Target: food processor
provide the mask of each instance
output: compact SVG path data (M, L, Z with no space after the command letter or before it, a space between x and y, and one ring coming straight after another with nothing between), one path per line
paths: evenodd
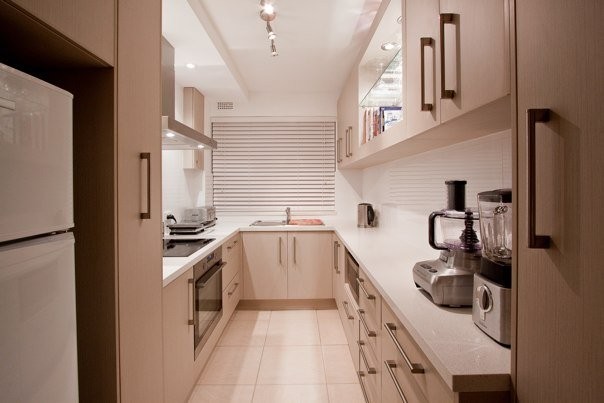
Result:
M441 251L438 259L418 262L413 266L413 276L415 284L429 294L435 304L455 307L472 305L472 298L474 275L479 269L481 261L481 245L477 231L479 215L476 210L465 208L465 187L468 181L462 180L450 180L445 182L447 189L447 208L430 214L429 219L429 243L432 248Z
M478 201L483 250L480 267L474 278L473 320L478 327L499 343L509 346L511 342L511 279L512 257L512 224L512 193L510 189L499 189L490 191L478 193Z

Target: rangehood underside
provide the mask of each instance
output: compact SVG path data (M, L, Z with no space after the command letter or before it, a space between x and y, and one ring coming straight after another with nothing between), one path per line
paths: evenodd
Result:
M162 116L162 149L169 150L181 150L202 149L204 148L217 149L217 142L210 138L182 123L168 116Z

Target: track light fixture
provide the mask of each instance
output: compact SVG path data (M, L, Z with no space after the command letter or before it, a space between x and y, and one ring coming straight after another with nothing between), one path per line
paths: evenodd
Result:
M276 18L276 12L272 0L260 0L260 18L266 22L266 29L270 43L270 50L273 57L278 55L275 43L276 35L270 23L272 21Z

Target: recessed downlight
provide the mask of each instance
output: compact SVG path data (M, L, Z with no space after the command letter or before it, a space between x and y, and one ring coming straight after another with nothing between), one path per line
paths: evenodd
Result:
M188 63L187 62L186 67L190 69L193 69L197 66L193 63Z
M171 138L175 137L175 134L171 132L166 132L166 136L169 138Z
M397 42L393 41L389 41L389 42L382 43L381 48L382 50L387 51L400 47L400 44Z

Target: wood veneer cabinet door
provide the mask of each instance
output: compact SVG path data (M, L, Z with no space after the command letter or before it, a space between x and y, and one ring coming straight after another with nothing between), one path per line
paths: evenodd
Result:
M119 0L118 8L117 75L116 118L117 140L117 252L118 325L120 401L125 402L163 402L162 351L162 293L161 200L161 109L160 105L161 93L160 74L161 4L160 0ZM149 161L141 160L141 153L149 153ZM150 175L147 181L147 163L150 164ZM148 218L143 218L140 212L149 212ZM151 202L146 205L147 197Z
M339 165L344 165L356 158L359 145L359 126L358 79L358 68L353 68L346 82L338 100L337 107L337 138L340 139L338 146L338 155Z
M287 299L324 299L333 297L332 286L333 249L332 234L328 232L303 232L288 232L288 264L287 287Z
M604 257L601 232L604 227L604 210L601 205L604 198L604 157L604 115L602 111L604 88L604 54L602 50L604 2L597 0L570 2L563 0L516 0L517 114L517 172L515 184L515 202L517 222L515 268L514 275L516 291L515 339L513 343L513 376L518 402L600 402L604 394L604 350L602 344L604 325L604 272L602 268ZM529 173L527 114L529 108L549 108L549 121L535 123L536 143L536 234L551 236L550 246L546 249L528 248L529 214L530 209L527 178Z
M116 0L12 0L12 2L46 23L110 65L114 65L115 16Z
M243 258L244 288L243 299L287 299L287 269L288 255L287 232L248 232L242 234L243 244Z

